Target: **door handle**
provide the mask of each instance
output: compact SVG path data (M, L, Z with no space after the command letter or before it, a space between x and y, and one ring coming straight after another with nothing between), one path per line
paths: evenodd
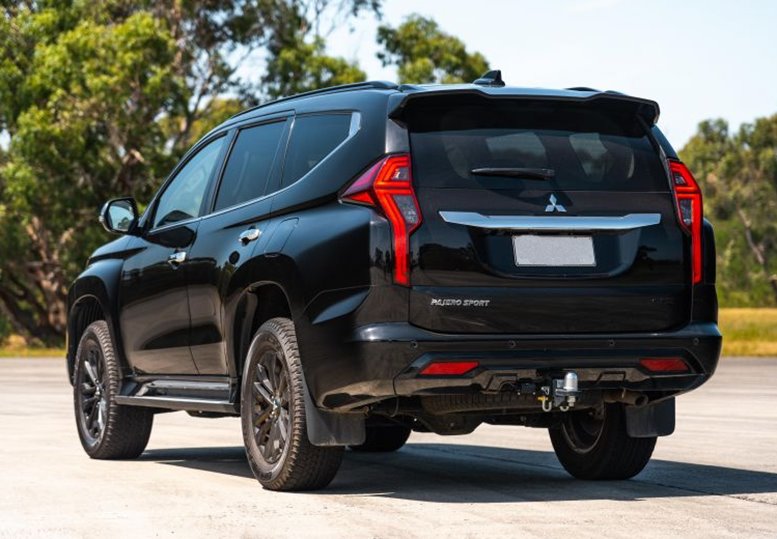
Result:
M244 231L239 235L239 241L242 245L246 245L251 242L257 240L261 235L261 231L256 228L251 228Z
M184 251L178 251L168 256L168 263L172 265L173 267L177 267L186 260L188 254Z

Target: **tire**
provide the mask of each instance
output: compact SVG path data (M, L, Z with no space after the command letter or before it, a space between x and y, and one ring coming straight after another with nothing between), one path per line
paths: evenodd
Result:
M96 321L86 328L81 337L76 354L73 390L75 418L80 441L86 453L93 459L132 459L142 454L149 440L153 422L153 412L148 409L117 405L114 399L120 389L121 371L106 321Z
M401 425L375 426L366 426L366 436L364 444L348 447L355 452L391 452L396 451L403 447L411 434L411 428Z
M299 491L320 489L328 485L336 475L343 457L344 447L320 447L310 444L307 434L305 402L305 387L293 321L283 318L273 318L262 325L253 339L244 365L241 392L241 423L247 458L254 475L265 489L281 491Z
M591 411L567 413L560 427L549 429L550 438L557 457L566 471L576 478L590 480L621 480L633 477L642 471L650 459L656 444L656 437L642 438L632 438L627 435L625 416L622 405L616 404L608 404L598 413Z

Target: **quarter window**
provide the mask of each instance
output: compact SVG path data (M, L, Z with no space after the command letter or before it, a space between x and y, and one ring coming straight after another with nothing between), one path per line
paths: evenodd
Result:
M216 211L264 196L270 191L269 183L285 124L285 120L272 123L265 124L240 130L229 156L220 185L215 205Z
M348 137L351 129L352 113L331 113L296 117L287 152L283 177L283 187L290 185L306 174L331 153L340 144Z
M154 217L154 228L193 218L199 216L209 180L216 166L225 138L221 137L209 143L195 154L180 170L159 198Z

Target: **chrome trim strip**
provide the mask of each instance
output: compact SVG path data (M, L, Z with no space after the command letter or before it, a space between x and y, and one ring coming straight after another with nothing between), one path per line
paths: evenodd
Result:
M352 137L360 130L361 126L361 112L352 112L351 120L349 128L349 133L346 139L347 140Z
M501 229L517 231L580 231L584 232L595 231L626 231L659 224L661 220L661 214L653 213L628 214L623 216L524 216L502 215L484 215L476 212L440 211L439 213L443 220L449 223L488 229Z
M223 391L228 393L231 387L229 382L214 382L190 380L164 379L158 379L145 384L145 388L152 389L185 390L214 391Z
M221 401L202 399L144 396L140 397L115 395L115 403L122 405L152 407L177 410L206 411L228 413L235 413L237 409L236 405L227 401Z

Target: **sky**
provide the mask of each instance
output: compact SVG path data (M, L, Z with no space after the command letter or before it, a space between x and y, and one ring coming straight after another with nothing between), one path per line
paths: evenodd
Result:
M620 91L658 101L662 112L658 124L678 150L693 135L700 120L719 117L728 120L733 129L756 118L777 113L777 0L748 1L628 0L385 0L383 23L396 26L411 12L433 17L445 31L462 39L469 50L483 53L493 69L501 69L507 85L556 88L583 86ZM341 26L328 37L329 53L357 61L370 79L396 80L394 68L384 68L376 57L375 31L379 23L370 17L362 17L351 30Z

